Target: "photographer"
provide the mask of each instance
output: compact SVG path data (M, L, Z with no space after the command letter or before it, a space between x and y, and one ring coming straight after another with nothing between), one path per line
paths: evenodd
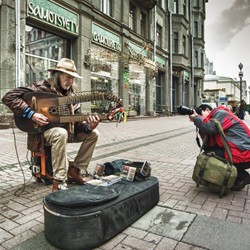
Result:
M242 121L225 107L221 106L213 110L209 105L204 104L199 106L196 110L193 110L193 114L189 115L190 120L199 130L201 136L204 143L204 152L213 152L220 157L227 158L223 144L222 139L218 131L215 122L211 119L216 118L221 124L232 153L233 162L236 167L238 172L238 176L236 180L235 184L231 190L238 191L244 188L246 184L250 184L250 175L245 169L250 168L250 131L246 124ZM197 111L201 114L199 116L196 111Z

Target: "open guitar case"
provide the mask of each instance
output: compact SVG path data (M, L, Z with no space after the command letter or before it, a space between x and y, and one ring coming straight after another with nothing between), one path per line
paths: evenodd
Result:
M159 200L159 183L157 178L151 176L149 180L132 182L125 180L121 181L109 186L98 186L87 184L86 185L73 187L67 190L63 190L48 194L44 199L44 230L46 239L53 245L61 249L70 249L74 250L81 249L92 249L101 245L125 229L137 220L143 215L157 204Z

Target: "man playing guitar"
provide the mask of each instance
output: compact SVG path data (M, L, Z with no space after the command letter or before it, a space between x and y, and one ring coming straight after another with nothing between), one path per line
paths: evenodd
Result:
M85 181L84 177L87 173L87 168L92 157L95 146L98 139L99 131L95 128L99 125L100 118L95 115L90 115L86 117L85 121L81 121L65 123L61 123L51 126L49 115L40 111L44 109L43 107L39 110L36 107L36 101L32 98L31 102L26 101L24 97L28 93L35 96L37 92L53 96L62 97L73 97L76 95L75 90L76 85L73 79L82 77L77 74L74 61L67 58L62 58L58 63L56 68L50 69L52 76L48 79L39 81L28 87L20 87L12 90L5 94L2 100L13 112L15 116L19 119L21 127L25 121L34 123L34 128L36 128L37 132L32 131L28 133L28 149L34 152L40 152L45 145L51 146L51 152L53 171L53 184L52 191L63 189L67 189L66 181L83 185ZM66 147L68 142L82 142L77 155L72 165L68 166ZM68 105L64 105L59 108L60 112L66 113L72 116L80 113L80 106L79 101ZM57 112L57 108L52 108L49 112L53 114ZM45 99L44 102L48 101L51 99Z

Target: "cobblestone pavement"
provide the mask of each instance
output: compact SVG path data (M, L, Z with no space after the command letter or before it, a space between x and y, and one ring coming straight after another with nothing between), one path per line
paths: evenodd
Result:
M195 140L196 134L194 125L190 122L186 116L175 116L171 117L147 118L133 120L117 125L113 122L109 123L105 122L99 125L100 137L89 167L89 172L93 172L96 163L102 163L122 158L132 160L142 161L147 160L152 164L152 175L159 179L160 187L160 200L157 206L158 209L169 209L176 213L180 212L197 218L181 237L177 238L168 234L162 234L148 230L134 224L103 245L98 249L174 249L178 250L185 249L225 249L221 247L217 248L213 246L210 238L206 241L191 239L195 233L192 226L197 228L196 221L203 221L204 225L214 222L234 226L248 233L250 232L250 199L248 186L239 192L231 192L221 200L217 194L210 193L206 188L201 187L197 188L191 177L194 164L199 151ZM26 134L16 129L0 130L0 200L0 249L32 249L26 242L42 235L44 230L43 199L51 190L51 185L45 185L41 183L37 183L31 175L29 162L30 154L26 148ZM68 156L73 159L80 144L68 144ZM250 235L246 235L246 242L242 245L238 246L237 249L250 249ZM45 243L36 246L37 249L56 249L43 239ZM249 117L244 121L250 125ZM230 241L229 248L234 246ZM237 240L231 240L236 244Z

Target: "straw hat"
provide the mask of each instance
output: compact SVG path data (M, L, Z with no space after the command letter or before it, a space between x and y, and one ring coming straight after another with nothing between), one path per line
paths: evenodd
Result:
M50 71L58 71L66 73L74 77L79 78L83 78L76 73L76 69L74 61L67 58L62 58L58 63L56 67L57 68L52 68L47 70Z

